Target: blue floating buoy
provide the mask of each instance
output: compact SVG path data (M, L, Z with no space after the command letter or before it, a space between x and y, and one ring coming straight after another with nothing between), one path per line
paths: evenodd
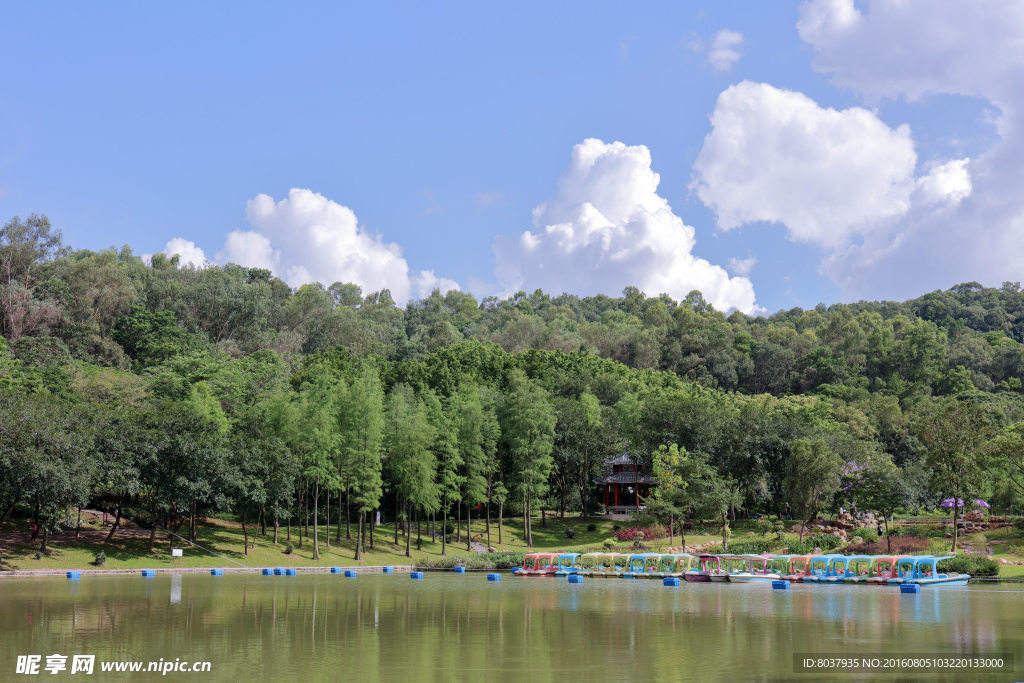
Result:
M285 569L283 568L274 568L273 573L275 575L284 575L285 573Z
M273 574L273 570L269 568L263 568L262 570L262 574L265 575L271 575Z
M286 575L290 576L294 576L298 574L296 569L288 568L290 569L286 569Z
M145 569L141 571L141 575L144 577L155 577L155 570L149 569Z
M218 576L224 575L223 574L223 569L217 568L211 570L211 575Z
M333 574L337 574L342 573L343 569L340 567L332 567L329 571Z
M579 584L583 583L583 577L578 574L570 574L568 577L568 582L570 583Z
M498 573L488 573L487 576L487 580L490 581L494 581L496 582L501 580L501 575Z
M900 594L915 594L920 593L922 587L918 584L906 583L900 585Z
M414 571L410 573L410 578L415 579L423 579L424 577L424 573L420 571Z
M665 577L663 580L663 585L668 586L680 586L681 584L679 577Z
M344 573L345 577L354 578L356 577L357 573L355 570L345 570Z
M80 579L81 575L80 571L68 571L66 575L68 579Z
M773 580L772 585L773 589L777 589L786 590L790 589L790 582L783 580Z
M456 573L464 574L466 570L465 567L461 566L457 566L452 570Z
M384 566L382 569L383 573L393 573L395 569L391 566Z

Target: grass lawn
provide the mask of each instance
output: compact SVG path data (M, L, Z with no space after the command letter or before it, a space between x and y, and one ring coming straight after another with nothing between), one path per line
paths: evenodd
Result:
M247 566L254 567L368 566L422 564L441 557L442 544L430 538L424 525L422 550L417 551L414 531L410 559L405 557L405 540L399 535L399 545L394 544L394 524L377 526L374 533L375 549L366 548L361 562L354 561L354 542L345 540L336 541L337 524L330 527L330 548L325 545L326 527L320 527L320 561L313 561L311 530L299 548L299 528L292 526L293 553L285 554L287 539L285 526L280 528L278 545L273 544L272 528L265 538L249 529L250 552L245 555L241 525L233 521L211 518L198 527L197 544L222 556L216 556L158 530L154 553L147 552L148 530L120 529L111 542L105 542L106 531L97 524L83 526L82 538L75 538L73 531L52 535L48 544L48 554L36 559L40 541L31 544L24 519L11 521L0 527L0 570L71 569L95 569L94 558L101 549L108 557L102 569L117 570L184 567L195 568ZM629 522L592 518L585 521L577 517L561 519L548 516L546 529L539 518L533 520L534 548L527 548L523 540L523 519L506 519L503 525L502 543L498 544L497 519L491 521L491 546L500 551L549 551L582 552L603 549L601 543L613 534L613 525L629 526ZM460 543L448 543L447 556L476 556L475 552L466 550L464 520ZM482 543L486 544L484 520L472 520L472 534L483 536ZM692 544L715 540L714 536L687 535L686 542ZM184 557L172 559L170 549L184 548ZM565 530L570 527L577 533L572 541L565 539ZM668 539L650 545L655 551L668 543ZM595 531L587 531L588 524L595 524Z

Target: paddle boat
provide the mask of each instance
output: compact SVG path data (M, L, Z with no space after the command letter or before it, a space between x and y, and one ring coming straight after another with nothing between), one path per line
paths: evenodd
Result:
M732 574L730 574L729 581L733 583L753 583L757 582L770 584L771 581L780 579L780 574L773 570L772 565L774 560L778 557L792 557L790 556L775 556L767 555L748 555L749 561L749 571ZM782 566L786 566L784 561Z
M780 578L794 583L802 582L805 577L810 575L812 558L819 556L809 555L794 555L789 558L785 572Z
M654 558L648 558L647 563L647 576L651 578L682 577L684 573L693 567L694 556L687 553L663 553Z
M898 578L898 569L900 561L906 559L910 559L910 556L897 556L888 555L877 557L875 561L875 572L866 579L866 583L872 585L887 585L889 579L893 579Z
M582 555L582 565L584 575L596 577L603 577L611 575L613 568L613 561L614 553L596 552Z
M709 577L712 582L729 582L732 574L749 573L749 557L745 555L739 555L723 554L718 556L719 562L718 568L709 573Z
M841 579L842 583L859 584L866 584L868 579L876 575L878 556L860 555L852 555L846 557L846 570Z
M815 584L838 583L845 574L847 561L846 556L839 554L829 554L813 557L810 564L810 572L801 582Z
M639 553L630 555L627 565L627 570L622 574L622 578L647 578L645 574L647 570L648 560L653 558L656 562L660 554L656 553Z
M906 560L913 559L912 566L909 572L903 572L899 578L887 581L888 585L897 585L901 583L912 583L924 586L928 585L941 586L966 586L971 576L967 574L959 574L955 572L939 573L938 566L939 561L952 559L956 556L943 556L939 557L927 556L916 556L912 558L901 558L899 565L901 569L905 568Z
M553 576L557 570L559 553L542 552L537 553L529 553L525 555L523 567L514 571L513 574L517 576Z
M719 556L703 553L696 556L695 561L695 567L688 570L683 575L685 580L695 582L710 582L712 573L716 573L720 566Z
M570 574L580 573L582 568L579 559L582 555L579 553L563 553L558 556L557 563L557 569L554 574L557 576L566 576Z

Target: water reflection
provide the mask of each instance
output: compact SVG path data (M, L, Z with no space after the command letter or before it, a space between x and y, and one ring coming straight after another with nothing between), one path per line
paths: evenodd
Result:
M179 658L214 662L212 680L365 679L449 680L470 675L496 680L575 678L611 680L691 680L698 677L790 679L793 652L843 652L853 646L863 653L979 653L1016 652L1024 665L1019 617L1024 595L1011 587L924 590L920 595L903 595L887 587L813 586L780 591L757 585L687 584L673 589L655 581L590 580L570 585L563 579L512 579L490 584L482 576L430 575L423 581L411 581L405 576L363 576L350 580L331 575L265 577L261 575L133 577L86 577L79 582L44 579L4 580L0 616L0 646L6 654L97 654L98 660Z

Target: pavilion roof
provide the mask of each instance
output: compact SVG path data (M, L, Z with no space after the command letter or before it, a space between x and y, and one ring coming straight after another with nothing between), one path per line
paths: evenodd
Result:
M654 477L648 476L641 473L640 472L616 472L606 476L594 479L594 484L610 484L614 483L625 484L641 483L648 484L657 484L658 480Z

